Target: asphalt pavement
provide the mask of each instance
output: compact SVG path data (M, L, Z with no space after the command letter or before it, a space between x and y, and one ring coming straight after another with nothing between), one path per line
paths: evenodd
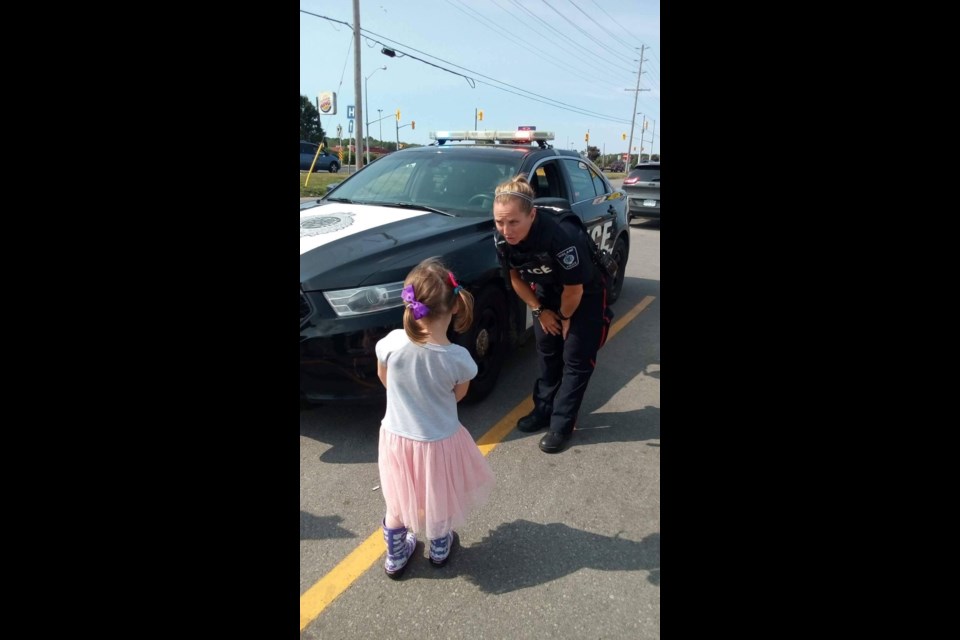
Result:
M527 434L512 429L517 417L528 410L537 364L532 340L510 353L495 391L480 404L460 406L460 420L483 447L498 481L489 503L472 515L467 525L458 531L461 543L444 569L431 567L420 545L402 581L391 581L382 573L382 539L376 539L383 507L376 464L378 427L383 406L324 406L300 412L301 487L301 638L360 639L383 633L392 639L561 638L607 638L660 639L660 225L633 223L630 234L631 247L621 299L615 304L614 332L601 351L570 446L560 454L546 455L536 446L543 432ZM321 609L312 608L307 595L316 594L319 585L333 596ZM366 543L378 557L357 562Z

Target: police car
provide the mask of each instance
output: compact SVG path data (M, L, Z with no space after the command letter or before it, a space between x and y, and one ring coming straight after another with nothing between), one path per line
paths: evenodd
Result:
M401 293L404 279L414 266L429 256L440 256L475 297L474 324L468 332L449 336L468 349L478 365L478 375L471 383L467 401L479 401L494 388L506 353L528 335L533 320L528 307L514 293L498 262L494 241L493 200L496 185L520 173L526 174L536 193L552 205L562 198L584 222L597 245L609 252L621 267L607 292L611 303L619 296L630 244L626 194L613 188L600 169L574 151L552 148L553 133L526 127L513 131L431 131L432 145L403 149L383 157L332 188L324 197L300 204L300 402L383 398L385 392L376 374L375 343L392 329L402 326L403 304Z

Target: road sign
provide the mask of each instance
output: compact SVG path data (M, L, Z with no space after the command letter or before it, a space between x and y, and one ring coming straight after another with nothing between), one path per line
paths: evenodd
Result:
M354 122L351 118L348 123L348 133L353 133L354 129Z
M351 120L355 119L355 106L353 105L348 105L347 108L347 118Z
M342 125L338 124L337 127L337 136L338 138L342 137Z
M320 115L336 115L337 107L337 96L335 92L326 91L320 93L318 97L318 107Z

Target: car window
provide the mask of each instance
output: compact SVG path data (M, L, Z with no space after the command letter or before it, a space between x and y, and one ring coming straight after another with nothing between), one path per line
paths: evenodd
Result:
M345 198L358 203L401 203L421 205L439 209L458 215L481 217L491 215L493 197L496 185L517 173L522 157L511 154L499 154L495 157L472 156L458 152L448 153L439 152L430 154L418 153L407 154L401 153L388 155L369 165L329 195L335 198Z
M637 177L639 181L648 182L660 182L660 171L659 167L640 167L635 169L631 172L630 177Z
M604 180L599 173L588 167L594 186L595 191L597 195L607 194L612 193L612 188Z
M594 198L598 195L605 193L605 188L602 188L598 191L594 181L594 173L590 167L583 161L572 158L565 158L564 163L570 177L571 183L574 193L570 203L574 203Z
M537 167L531 176L529 181L534 190L536 197L557 197L569 199L560 171L557 161L553 160L548 160Z

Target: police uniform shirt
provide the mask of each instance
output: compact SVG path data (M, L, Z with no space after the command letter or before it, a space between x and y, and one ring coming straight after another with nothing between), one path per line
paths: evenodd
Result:
M526 238L515 246L509 247L510 267L517 270L523 280L541 285L543 293L558 302L558 296L564 285L584 285L585 293L600 289L601 285L591 262L590 251L586 243L591 241L575 222L560 223L550 211L539 210Z

